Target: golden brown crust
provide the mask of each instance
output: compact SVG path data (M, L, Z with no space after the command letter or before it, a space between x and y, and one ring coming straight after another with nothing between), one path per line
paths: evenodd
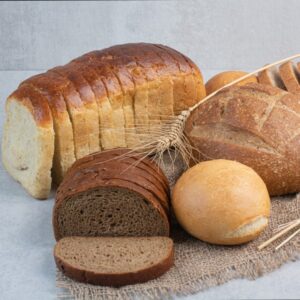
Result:
M279 72L282 80L288 91L295 94L299 94L300 92L300 87L298 79L295 71L294 66L292 61L289 61L285 63L279 66Z
M203 160L218 158L236 160L253 168L265 181L271 195L277 195L295 192L300 190L300 172L297 166L300 162L298 152L300 139L299 135L300 121L299 108L295 103L300 102L295 96L275 87L258 84L252 84L240 87L231 87L219 93L207 102L197 108L191 115L186 124L185 131L191 142L200 152L194 154L198 159Z
M38 125L44 127L53 126L53 121L51 111L49 107L48 103L44 97L36 90L30 86L22 86L11 94L7 99L13 99L20 102L29 109Z
M206 92L208 95L212 93L221 88L227 84L239 78L248 74L248 73L241 71L226 71L217 74L208 80L206 84L205 83ZM236 84L237 85L239 86L244 85L248 83L257 83L257 78L256 76L252 76L243 80Z
M57 267L67 276L77 281L97 285L112 286L116 286L116 287L125 285L141 283L154 279L160 276L166 272L171 268L174 263L174 249L172 246L171 251L167 257L162 261L158 264L152 266L141 271L132 273L116 274L105 274L90 272L88 270L78 269L72 266L59 258L54 249L54 256Z

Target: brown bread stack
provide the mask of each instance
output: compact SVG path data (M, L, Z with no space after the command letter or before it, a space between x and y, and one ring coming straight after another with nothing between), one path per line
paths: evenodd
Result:
M53 223L56 240L69 236L169 236L169 189L167 180L158 166L149 159L144 159L139 162L141 156L130 152L126 149L115 149L92 155L79 160L71 167L57 192L55 205L53 213Z

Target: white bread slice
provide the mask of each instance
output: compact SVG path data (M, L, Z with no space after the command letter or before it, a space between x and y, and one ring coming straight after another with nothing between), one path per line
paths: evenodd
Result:
M48 70L45 74L48 78L53 77L63 86L64 84L67 88L62 90L63 95L66 103L69 114L73 129L75 150L76 160L87 155L90 153L89 148L89 137L88 122L86 112L86 108L83 103L81 98L74 85L67 77L67 70L62 74Z
M78 71L77 65L73 64L69 64L65 66L56 67L48 71L51 72L57 73L66 78L72 83L80 98L82 102L84 108L85 114L85 123L86 127L89 146L89 154L96 152L100 150L99 143L99 118L98 109L94 94L91 88L87 82L83 77L80 71Z
M64 175L76 159L75 152L75 148L73 126L68 110L66 102L63 95L70 92L65 91L71 89L64 85L63 86L64 80L63 82L59 79L52 76L48 77L43 74L38 74L22 82L19 87L20 89L24 86L29 86L33 88L43 95L43 96L47 101L52 113L55 136L55 143L53 165L52 171L53 175L53 179L57 185L62 181ZM61 83L62 88L60 90L59 87Z
M167 237L67 237L58 241L54 249L54 258L59 269L67 276L78 281L97 285L120 286L145 282L149 280L157 278L170 269L174 261L174 256L173 241Z
M13 178L22 184L29 194L38 199L46 199L49 195L51 187L51 172L54 150L54 137L53 122L51 112L46 100L36 92L28 87L24 87L19 89L8 98L6 104L6 120L4 126L2 145L2 158L4 166Z

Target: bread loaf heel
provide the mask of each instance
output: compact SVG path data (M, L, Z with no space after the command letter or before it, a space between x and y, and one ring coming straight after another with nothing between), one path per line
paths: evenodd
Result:
M9 97L6 104L6 112L7 116L5 121L2 142L2 160L6 169L13 178L22 184L29 194L38 199L46 199L50 192L52 180L51 173L54 151L54 138L53 121L50 109L46 101L42 96L32 89L28 87L23 87Z

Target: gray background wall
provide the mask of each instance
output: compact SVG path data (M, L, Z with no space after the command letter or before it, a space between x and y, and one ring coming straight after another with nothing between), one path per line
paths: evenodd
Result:
M76 2L0 2L0 70L39 70L66 63L71 59L88 51L105 47L113 44L138 41L146 41L167 44L178 49L192 58L202 69L253 69L271 61L296 53L300 51L300 1L294 0L227 0L205 1L180 0L182 1L142 1Z

